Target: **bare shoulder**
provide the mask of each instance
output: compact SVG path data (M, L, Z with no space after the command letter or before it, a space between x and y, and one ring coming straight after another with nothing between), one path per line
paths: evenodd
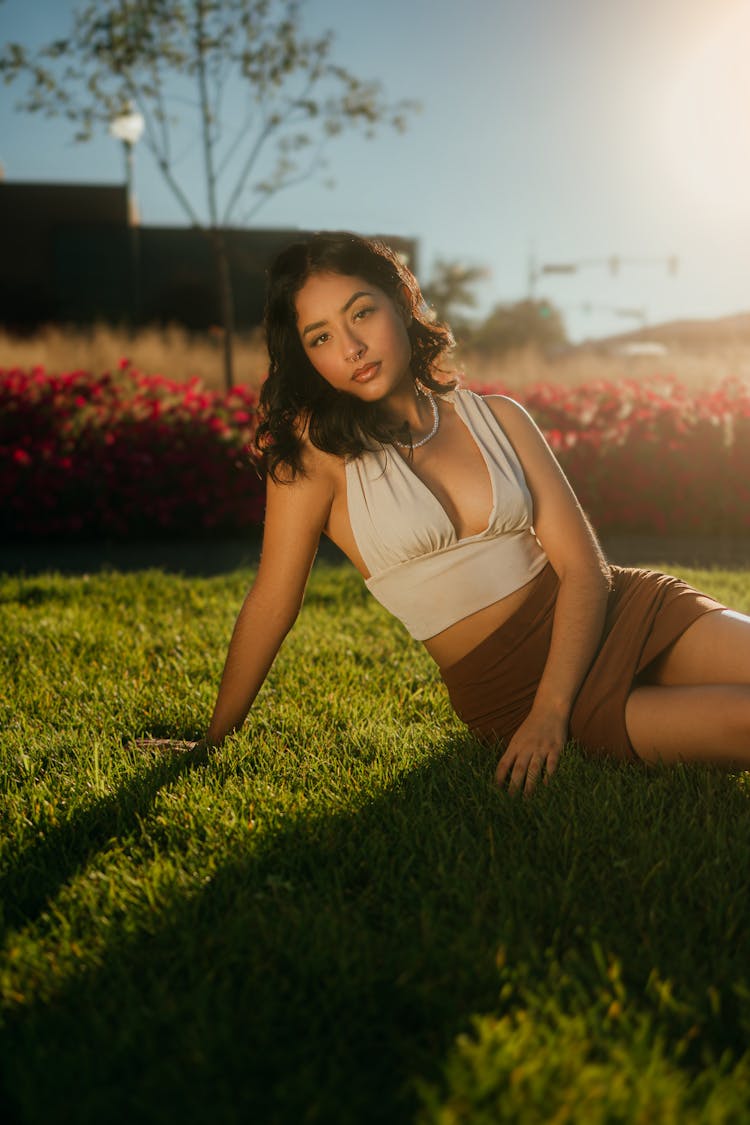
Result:
M494 394L484 396L484 400L497 420L503 428L536 427L530 415L522 405L506 395Z
M548 475L551 470L556 475L562 474L542 432L526 409L518 402L505 395L490 395L485 400L503 433L512 445L526 475L528 482L532 483L542 469Z
M289 537L310 538L318 537L327 526L334 502L340 493L345 476L342 459L318 449L303 431L301 438L301 462L299 471L293 471L290 466L278 465L273 478L268 477L265 528L267 538L271 535L286 543Z
M266 479L266 500L261 558L256 586L274 591L274 597L301 596L322 533L328 523L335 493L335 484L331 466L326 458L317 456L319 452L311 446L303 450L302 471L294 473L289 466L278 465L273 477L269 474Z
M278 484L286 489L291 488L303 493L322 492L330 491L336 484L343 472L343 460L316 447L309 437L309 427L303 420L298 423L298 436L301 447L301 471L294 472L289 466L280 465L275 474Z

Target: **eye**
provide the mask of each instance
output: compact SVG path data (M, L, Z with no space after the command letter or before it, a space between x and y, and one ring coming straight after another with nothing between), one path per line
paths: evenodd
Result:
M373 307L368 307L359 308L354 314L353 319L358 320L363 318L375 311Z
M310 343L310 347L313 348L317 347L328 339L329 335L327 332L324 332L319 335L313 339Z

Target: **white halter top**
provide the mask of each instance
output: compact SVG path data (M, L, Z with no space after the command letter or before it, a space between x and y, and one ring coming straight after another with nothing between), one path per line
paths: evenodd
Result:
M486 464L492 486L492 507L486 529L460 540L444 508L403 457L389 446L366 452L346 462L347 508L355 541L371 576L365 583L377 600L400 620L415 639L426 640L460 620L494 603L529 582L547 564L547 557L534 533L532 503L520 462L488 405L474 392L460 389L445 395L474 438Z

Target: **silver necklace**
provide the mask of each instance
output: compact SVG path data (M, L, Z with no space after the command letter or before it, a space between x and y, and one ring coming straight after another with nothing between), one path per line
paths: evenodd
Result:
M410 447L407 443L400 442L394 439L394 444L404 449L409 448L415 449L421 447L433 438L438 431L439 427L439 413L436 401L432 393L426 390L424 392L430 403L433 414L433 425L429 433L418 441L412 442Z

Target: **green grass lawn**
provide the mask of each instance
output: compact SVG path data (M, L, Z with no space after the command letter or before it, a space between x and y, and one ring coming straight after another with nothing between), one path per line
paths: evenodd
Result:
M435 668L418 645L376 605L350 567L317 566L298 625L287 641L245 729L205 763L128 745L138 736L196 737L207 724L231 627L251 574L190 580L158 573L0 578L2 656L0 901L2 905L0 1117L6 1123L275 1122L649 1122L748 1122L750 1115L750 793L747 779L700 768L649 771L588 761L571 746L552 784L527 801L494 789L496 754L471 739L451 712ZM750 612L750 573L681 571L691 582Z

